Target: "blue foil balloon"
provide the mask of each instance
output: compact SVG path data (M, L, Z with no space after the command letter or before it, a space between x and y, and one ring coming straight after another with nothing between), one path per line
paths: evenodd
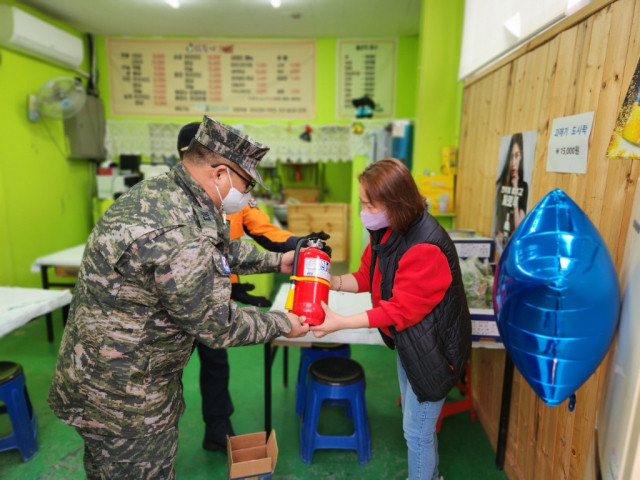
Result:
M508 353L515 365L533 389L548 406L556 406L573 394L592 374L605 356L614 335L619 314L620 292L615 266L600 234L579 206L561 190L556 189L548 194L525 218L506 246L496 269L494 289L494 304L499 330Z

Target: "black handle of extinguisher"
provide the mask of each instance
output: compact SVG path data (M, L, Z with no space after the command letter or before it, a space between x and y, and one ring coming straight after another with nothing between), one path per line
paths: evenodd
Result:
M297 268L298 264L298 260L300 249L301 249L304 242L307 242L311 239L304 237L299 239L296 245L294 256L294 261L293 265L292 276L296 276Z

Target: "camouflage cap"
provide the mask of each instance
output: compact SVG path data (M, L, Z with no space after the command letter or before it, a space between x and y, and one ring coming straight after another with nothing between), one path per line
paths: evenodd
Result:
M260 175L257 170L257 167L264 156L269 150L268 147L257 142L247 135L244 135L237 130L223 123L217 121L206 115L205 115L195 136L196 139L203 145L214 152L235 163L251 176L251 178L264 188L266 188Z

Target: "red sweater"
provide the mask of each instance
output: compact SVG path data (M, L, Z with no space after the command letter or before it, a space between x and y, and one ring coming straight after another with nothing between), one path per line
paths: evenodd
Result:
M371 244L369 244L361 257L361 265L358 271L353 274L358 284L358 292L372 292L373 309L367 311L370 328L381 328L383 332L390 336L388 326L394 326L399 331L416 324L424 318L443 298L452 281L452 277L446 256L437 246L428 244L420 244L412 247L401 257L395 277L391 298L387 301L381 300L381 294L380 287L382 278L377 259L373 280L374 286L371 290L370 280ZM380 242L384 244L392 232L389 228Z

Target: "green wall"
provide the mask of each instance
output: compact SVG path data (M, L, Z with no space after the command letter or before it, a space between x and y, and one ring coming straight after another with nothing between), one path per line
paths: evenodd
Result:
M421 176L426 169L440 173L440 153L443 146L458 146L462 96L462 83L457 81L460 54L464 8L464 0L454 0L447 2L436 0L422 0L419 49L419 74L418 97L416 117L416 141L414 145L413 177Z
M350 193L351 201L350 210L351 222L350 245L349 271L353 272L357 271L360 265L360 259L364 250L363 245L363 225L360 218L360 211L362 207L359 198L359 183L357 177L364 169L367 163L367 156L356 155L353 160L352 188Z
M2 137L0 144L0 285L37 287L41 285L39 275L30 273L30 264L37 257L79 244L86 240L90 231L89 166L85 161L68 160L59 151L51 137L66 151L62 121L42 120L34 124L27 120L26 95L35 93L47 81L58 76L74 76L74 72L0 47L0 103L2 110L0 117L0 130ZM76 32L16 2L1 1L14 5L79 36Z

